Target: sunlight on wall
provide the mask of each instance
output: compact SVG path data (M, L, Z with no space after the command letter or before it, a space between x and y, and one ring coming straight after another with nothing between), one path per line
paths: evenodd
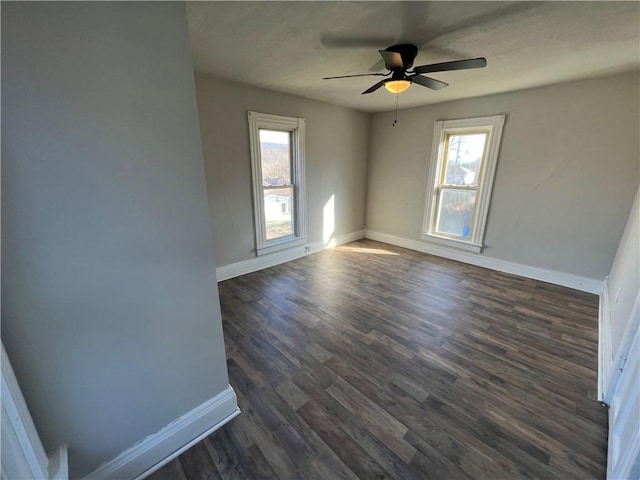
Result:
M332 195L325 205L323 209L323 242L327 245L329 245L332 239L334 233L335 227L335 212L334 199L335 195Z

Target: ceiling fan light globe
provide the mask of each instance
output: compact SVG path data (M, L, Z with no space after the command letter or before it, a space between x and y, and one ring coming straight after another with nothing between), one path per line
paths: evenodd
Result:
M406 80L394 80L385 83L384 86L389 92L396 94L402 93L406 90L411 86L411 82Z

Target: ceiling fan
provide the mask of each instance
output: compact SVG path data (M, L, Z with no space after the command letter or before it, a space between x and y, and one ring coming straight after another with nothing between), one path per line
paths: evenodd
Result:
M361 94L370 94L383 86L392 93L402 93L414 83L437 91L449 85L446 83L421 74L427 73L478 68L486 67L488 61L483 57L418 66L412 69L413 63L418 52L418 48L411 44L400 44L389 47L384 50L379 50L388 71L387 73L373 73L327 77L322 79L334 79L367 76L380 76L387 77L366 90Z

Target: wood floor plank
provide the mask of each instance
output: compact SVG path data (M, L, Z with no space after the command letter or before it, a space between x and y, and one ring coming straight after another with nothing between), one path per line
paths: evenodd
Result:
M222 480L214 461L209 454L204 443L200 442L182 454L177 461L180 463L183 472L186 478L190 480Z
M283 400L285 402L294 410L297 410L303 406L309 399L306 394L299 389L296 385L289 380L287 380L276 384L275 389Z
M400 480L419 480L424 478L424 474L414 469L399 457L382 442L356 421L348 420L342 425L342 429L364 450L384 468L386 472L390 474L393 479ZM414 453L413 458L416 458Z
M275 394L271 390L252 394L249 399L254 407L258 410L265 423L283 443L290 457L298 466L301 472L310 478L320 480L328 478L345 479L353 479L357 478L339 458L321 439L313 430L302 427L296 414L276 398Z
M459 479L461 480L474 478L467 473L465 467L464 462L458 452L463 448L459 445L455 445L451 438L447 438L447 443L443 445L443 439L435 440L432 436L428 442L410 430L404 438L418 449L418 452L412 460L413 465L428 478L438 479L443 478ZM439 444L440 449L433 446L434 443ZM447 452L448 456L442 453L443 450Z
M187 480L179 460L175 460L168 463L152 474L155 480Z
M328 445L339 445L335 452L356 476L358 478L373 478L380 479L391 478L388 473L341 428L341 422L315 402L311 400L298 410L301 417Z
M229 434L224 429L217 435L213 435L203 440L202 442L213 460L221 477L225 480L242 480L248 477L253 469L250 467L250 458L240 454L240 451Z
M266 426L261 418L254 410L253 405L246 400L239 392L236 392L238 396L239 406L245 419L245 423L248 435L264 455L271 468L275 473L279 479L285 480L295 478L298 471L297 465L293 462L283 444L277 436Z
M296 385L300 388L336 421L344 433L350 438L390 475L393 479L402 480L421 479L420 475L416 476L414 471L402 460L362 425L354 419L350 412L332 397L305 372L301 372L293 379ZM342 450L343 443L331 444L334 450ZM360 472L360 477L365 479L367 475ZM307 411L303 406L301 412Z
M549 452L554 452L551 457L552 461L562 467L566 474L573 475L584 475L586 473L591 476L597 476L602 467L597 462L592 460L587 452L582 452L578 453L571 445L567 445L568 437L562 437L562 441L558 440L555 435L549 435L532 426L531 423L516 417L502 409L497 409L491 405L488 405L485 411L488 418L497 423L508 425L511 430L526 438L533 443L537 444ZM576 444L572 440L571 444Z
M393 479L400 480L492 478L501 479L602 479L606 472L607 412L596 400L598 298L594 295L428 255L368 240L362 240L219 283L230 382L237 392L241 415L149 477L153 480L182 479Z
M246 456L254 463L252 463L255 469L253 475L247 476L247 479L274 480L279 478L258 446L254 444L246 452Z
M343 381L339 380L327 389L328 393L347 409L355 417L373 434L408 464L415 453L415 448L405 442L403 438L408 428L349 384Z

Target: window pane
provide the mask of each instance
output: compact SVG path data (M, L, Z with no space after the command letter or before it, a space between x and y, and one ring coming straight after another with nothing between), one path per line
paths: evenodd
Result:
M259 129L260 138L261 160L263 186L268 186L291 185L291 132Z
M461 190L442 188L440 195L438 224L436 230L440 233L444 233L461 237L466 239L470 238L473 219L476 191L474 190Z
M293 187L287 188L269 189L263 191L264 195L264 204L266 231L266 239L267 241L294 234L293 223Z
M484 153L484 149L486 138L486 133L454 135L448 136L448 144L444 184L451 185L456 185L477 186Z

